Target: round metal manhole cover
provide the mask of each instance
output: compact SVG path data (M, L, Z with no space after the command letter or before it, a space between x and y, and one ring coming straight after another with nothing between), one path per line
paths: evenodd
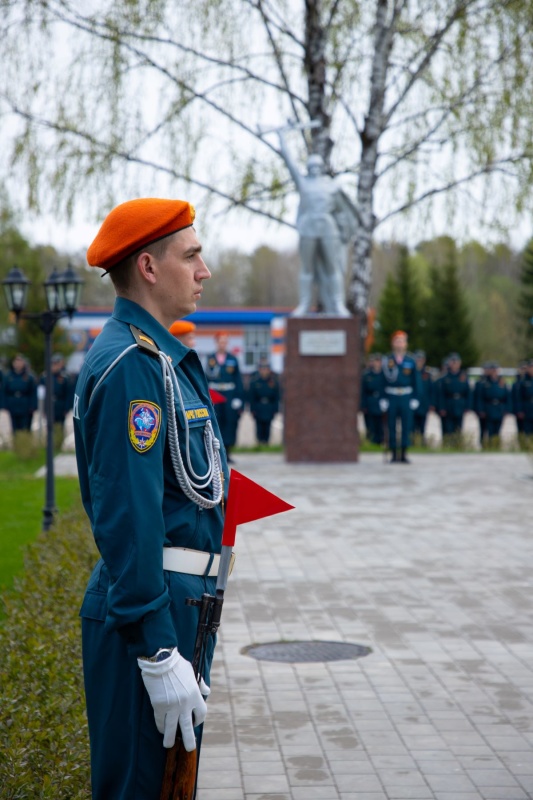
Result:
M306 662L320 662L335 661L360 658L368 655L372 652L371 648L362 645L340 642L318 641L291 641L286 642L277 642L253 645L244 648L241 652L258 660L262 660L287 663Z

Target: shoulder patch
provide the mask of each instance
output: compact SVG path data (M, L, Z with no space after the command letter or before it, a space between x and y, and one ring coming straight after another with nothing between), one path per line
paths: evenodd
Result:
M157 357L159 356L159 350L156 344L151 337L148 336L132 324L130 324L130 329L139 348L152 356Z
M132 445L137 452L142 453L147 452L155 443L159 434L161 423L161 408L153 402L142 400L130 401L129 409L128 424L129 438Z

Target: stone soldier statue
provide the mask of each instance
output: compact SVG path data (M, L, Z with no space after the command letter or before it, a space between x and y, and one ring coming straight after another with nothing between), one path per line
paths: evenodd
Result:
M286 147L285 132L302 126L290 125L277 129L280 145L280 152L298 189L300 200L297 218L297 228L300 238L299 247L301 263L299 283L299 303L292 316L302 316L310 312L313 306L313 294L316 287L318 301L326 314L344 317L351 316L345 304L345 273L347 257L347 246L353 234L356 211L348 197L330 175L325 174L325 166L321 155L313 154L308 158L307 175L301 173ZM308 127L317 127L318 123L311 122Z

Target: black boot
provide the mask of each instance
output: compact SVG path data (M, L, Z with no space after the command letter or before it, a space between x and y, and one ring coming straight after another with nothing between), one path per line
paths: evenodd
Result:
M406 463L409 464L410 462L406 454L406 448L402 448L401 452L401 456L400 460L402 463Z
M396 463L399 461L398 457L397 452L396 450L392 450L391 453L391 458L389 463Z

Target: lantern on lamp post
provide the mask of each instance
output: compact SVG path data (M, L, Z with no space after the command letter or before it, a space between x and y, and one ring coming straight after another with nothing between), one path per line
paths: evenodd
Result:
M28 289L30 282L18 267L14 266L2 282L6 303L10 312L14 313L17 323L21 318L36 321L44 334L45 340L45 364L46 382L45 411L47 431L46 460L46 479L45 506L43 510L43 530L48 530L53 523L56 511L55 504L54 459L53 449L54 439L53 378L51 367L52 351L52 333L59 319L68 315L70 319L78 307L83 281L76 275L70 263L65 272L61 274L55 269L43 284L48 308L42 312L25 313Z

